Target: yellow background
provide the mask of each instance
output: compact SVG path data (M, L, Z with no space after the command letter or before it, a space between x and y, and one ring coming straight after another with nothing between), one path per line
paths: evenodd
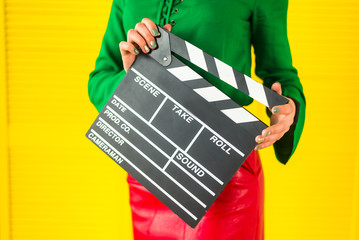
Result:
M97 113L87 97L88 74L93 68L106 26L112 0L50 0L0 0L0 240L105 239L132 239L131 223L125 172L84 137ZM326 239L359 239L359 109L358 102L359 80L358 66L359 46L359 2L355 0L336 1L332 0L291 0L288 15L288 31L294 61L304 86L308 106L305 130L296 153L285 167L277 162L271 149L261 150L265 174L265 195L266 239ZM256 105L250 107L256 114L265 117L263 107Z

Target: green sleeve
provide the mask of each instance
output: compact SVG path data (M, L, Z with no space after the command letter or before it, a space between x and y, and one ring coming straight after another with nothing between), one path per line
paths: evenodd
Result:
M88 85L88 93L91 101L99 112L102 109L120 82L126 73L123 68L122 59L119 48L119 43L124 40L126 40L126 34L125 34L122 22L122 0L114 0L112 6L107 28L103 39L101 49L98 57L96 61L95 69L90 74Z
M296 120L288 132L283 137L283 138L275 143L274 147L277 159L284 164L288 161L294 152L297 146L304 127L305 112L306 104L302 86L298 76L297 71L292 65L292 60L287 35L287 16L288 0L257 0L255 8L253 12L252 31L252 43L254 47L256 59L256 66L255 71L256 75L264 81L264 85L270 88L274 82L280 82L282 89L283 95L292 98L295 102L297 107L296 112Z

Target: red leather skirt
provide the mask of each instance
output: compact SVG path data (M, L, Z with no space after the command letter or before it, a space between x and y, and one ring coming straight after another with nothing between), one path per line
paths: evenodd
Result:
M260 240L264 239L264 217L263 213L264 191L264 184L263 173L260 159L257 151L253 151L222 192L197 226L193 229L187 225L177 216L133 178L128 175L128 181L130 189L130 202L132 214L134 237L135 240L159 239L168 240L218 240L222 239L235 240Z

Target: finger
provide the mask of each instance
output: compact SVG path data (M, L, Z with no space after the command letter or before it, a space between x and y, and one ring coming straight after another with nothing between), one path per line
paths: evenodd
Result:
M266 148L271 146L276 142L274 141L270 142L269 142L258 144L255 148L255 150L258 150Z
M138 53L139 55L139 50L131 43L123 41L121 43L120 41L119 47L121 51L121 54L124 55L124 52L131 54L137 55Z
M169 31L171 31L172 25L171 24L167 24L163 26L163 28Z
M135 29L142 37L146 41L148 46L149 46L153 49L155 49L157 46L156 42L150 31L145 24L141 22L136 24Z
M268 136L273 135L278 134L283 132L284 133L288 131L290 125L285 122L281 122L283 123L278 123L271 126L267 128L262 131L262 136L265 138L270 137Z
M286 132L279 132L279 133L268 135L270 136L264 137L264 138L262 142L258 143L259 144L266 144L271 142L275 142L282 138L285 133Z
M285 131L280 131L282 132L271 133L266 136L264 135L258 135L255 139L255 140L257 143L258 144L272 142L274 142L278 140L283 137L283 136L285 133Z
M295 105L293 101L294 100L288 99L290 101L287 104L276 106L271 109L272 113L275 114L282 114L287 115L295 113Z
M259 144L263 142L264 140L264 136L262 135L258 135L257 137L256 135L255 142Z
M151 19L147 18L143 18L141 22L142 23L146 25L147 29L151 32L152 36L156 37L160 35L160 34L156 25Z
M128 32L127 37L127 42L131 43L136 46L137 45L139 46L144 53L148 53L150 50L145 40L136 30L132 29L131 28Z
M284 134L284 132L280 132L282 133L274 134L270 135L266 137L261 135L256 137L256 141L258 144L255 148L255 150L263 149L272 145L281 138Z
M282 94L281 84L278 82L276 82L272 85L271 90L272 90L279 94L279 95L283 95Z

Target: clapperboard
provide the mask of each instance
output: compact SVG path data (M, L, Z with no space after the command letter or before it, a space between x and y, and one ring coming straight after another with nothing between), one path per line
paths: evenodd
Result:
M152 193L190 226L195 227L256 145L254 138L267 126L253 115L233 101L227 96L174 56L175 53L269 107L288 103L286 99L186 41L159 27L161 36L157 38L158 48L149 54L139 54L129 70L86 134L91 141Z

